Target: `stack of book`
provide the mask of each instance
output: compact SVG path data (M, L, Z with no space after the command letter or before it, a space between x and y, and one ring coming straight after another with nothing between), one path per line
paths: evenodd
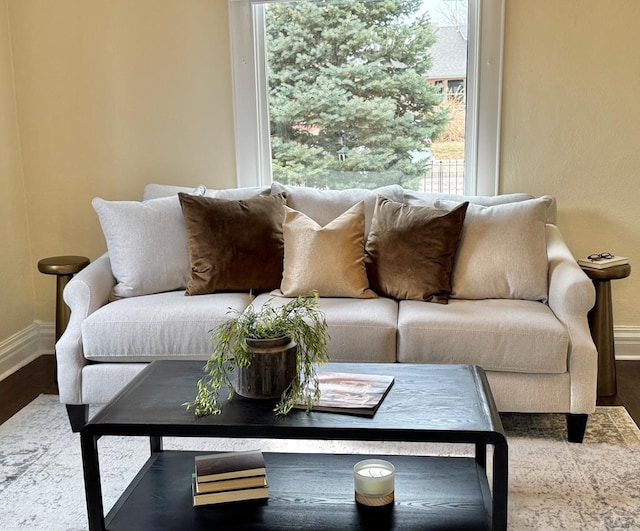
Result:
M200 506L247 500L261 500L269 498L269 490L266 477L266 470L263 456L260 450L243 451L219 453L195 457L195 471L192 476L193 506Z
M581 267L591 269L599 269L597 270L628 264L630 260L626 257L616 256L606 252L601 254L595 254L585 258L578 259L578 263Z

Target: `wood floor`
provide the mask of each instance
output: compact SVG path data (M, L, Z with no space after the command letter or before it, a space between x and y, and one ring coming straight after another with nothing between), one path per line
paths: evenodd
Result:
M34 399L40 394L53 394L57 393L54 374L54 358L51 354L40 357L31 363L0 382L0 425ZM616 361L618 392L617 396L598 400L599 405L624 405L636 423L640 426L640 361Z

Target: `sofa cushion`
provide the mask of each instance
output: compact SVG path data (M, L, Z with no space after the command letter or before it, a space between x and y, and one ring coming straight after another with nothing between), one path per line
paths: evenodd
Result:
M363 200L365 204L365 235L369 234L377 194L397 201L402 201L403 193L402 187L398 185L390 185L372 190L360 189L334 190L326 190L297 186L283 185L279 183L272 183L271 194L285 193L287 198L287 206L305 214L322 226L324 226L354 205Z
M243 187L239 188L219 189L208 189L205 185L200 185L196 187L189 187L169 185L153 184L149 184L145 186L143 194L143 200L165 197L174 196L180 193L190 193L194 195L223 199L233 200L246 199L260 195L269 195L271 187L267 186Z
M567 332L546 304L534 301L495 299L469 301L449 299L449 305L437 305L411 301L401 301L399 305L398 328L398 362L476 364L489 371L560 374L568 370L569 337Z
M437 200L445 200L457 202L468 202L483 206L490 206L523 201L533 199L533 195L522 193L518 193L504 194L492 196L481 196L463 195L435 192L424 192L409 190L404 190L403 197L403 201L409 204L416 205L427 205L434 206Z
M212 350L209 331L228 319L229 307L241 311L249 304L251 296L247 293L224 293L204 295L197 297L185 297L183 290L118 300L105 305L87 317L82 324L82 339L85 358L94 361L127 362L140 362L158 359L187 358L208 358Z
M318 300L318 307L325 313L330 337L328 351L331 361L374 362L396 362L396 330L398 315L398 303L390 299L381 297L373 299L341 298L322 298ZM271 297L267 294L260 294L253 303L257 310L269 299L274 306L282 305L291 299L282 297Z
M521 202L486 207L469 204L453 269L451 297L462 299L502 298L507 299L546 300L548 295L547 277L548 273L548 261L546 251L545 213L548 206L548 201L545 197ZM459 203L437 200L436 207L452 208Z
M140 202L134 201L109 201L99 198L93 198L92 205L98 216L106 240L113 275L117 282L111 293L111 300L126 297L131 297L185 288L189 279L189 252L184 220L178 199L174 196Z
M412 206L397 202L378 196L371 229L366 244L366 259L367 271L372 288L380 294L397 299L409 299L430 301L446 304L451 287L451 273L468 203L464 203L450 211L430 207Z
M364 262L364 203L361 201L323 227L304 214L287 207L284 224L284 267L280 289L276 293L289 297L308 294L315 290L322 297L342 297L373 298L377 295L370 289Z
M532 195L524 193L517 193L503 194L492 196L481 196L463 195L433 192L424 192L404 190L403 202L413 205L417 205L434 206L437 200L443 200L461 203L467 201L472 204L484 206L491 206L525 201L536 198ZM547 223L555 224L557 217L557 210L555 197L550 196L541 196L548 201L547 205L546 220Z
M434 206L438 200L460 203L467 201L473 205L487 206L502 205L535 199L534 195L520 193L493 195L469 195L447 194L436 192L416 192L412 190L405 190L403 201L411 205L419 205ZM557 216L556 198L545 194L544 198L548 201L547 205L546 222L555 224Z
M195 295L225 291L262 291L274 289L280 285L283 263L283 237L284 199L282 195L272 196L260 196L238 201L192 196L180 192L179 197L185 219L191 269L191 276L187 288L187 295Z

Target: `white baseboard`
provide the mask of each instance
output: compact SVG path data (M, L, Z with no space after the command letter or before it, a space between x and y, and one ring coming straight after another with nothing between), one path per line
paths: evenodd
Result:
M55 323L44 323L36 320L33 324L3 341L0 345L0 381L27 364L44 354L53 354L55 346Z
M614 338L616 358L618 360L636 360L640 361L640 327L634 326L614 326Z

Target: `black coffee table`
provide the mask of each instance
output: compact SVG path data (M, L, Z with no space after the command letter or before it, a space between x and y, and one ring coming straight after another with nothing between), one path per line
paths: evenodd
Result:
M483 370L474 366L456 365L374 364L327 364L323 370L394 375L396 382L373 419L321 412L295 411L282 419L272 412L273 404L233 397L218 416L197 418L181 405L193 399L204 362L176 361L155 361L147 367L87 423L80 433L90 530L196 530L205 529L278 530L395 529L404 531L432 529L506 529L507 507L508 450L506 438ZM352 466L361 459L380 456L264 453L271 496L266 503L243 502L221 506L192 507L190 486L196 452L163 451L162 440L162 436L193 437L240 437L259 438L469 443L476 446L475 457L382 456L396 465L395 504L382 509L361 507L354 502ZM98 438L106 436L150 436L151 456L105 518L103 508L98 459ZM486 445L493 445L493 486L492 493L486 475Z

